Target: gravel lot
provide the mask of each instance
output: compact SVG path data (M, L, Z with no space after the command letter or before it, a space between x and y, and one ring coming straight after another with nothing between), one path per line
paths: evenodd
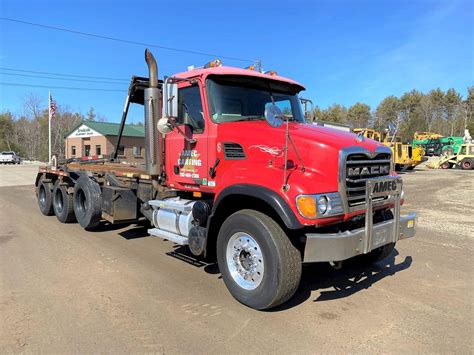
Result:
M226 290L216 266L189 261L172 243L145 236L146 232L141 226L102 226L96 233L85 232L76 224L62 225L53 217L43 217L38 210L32 185L37 167L29 165L0 167L0 353L17 352L87 352L250 353L396 353L473 353L474 252L474 171L417 170L403 175L407 199L402 211L418 210L419 214L418 234L413 238L399 243L395 252L383 262L366 269L349 268L337 271L324 264L305 265L302 283L295 297L290 303L270 312L258 312L238 304Z

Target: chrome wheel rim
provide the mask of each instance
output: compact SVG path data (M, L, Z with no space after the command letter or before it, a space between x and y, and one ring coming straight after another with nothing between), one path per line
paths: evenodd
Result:
M253 237L246 233L242 232L239 232L232 235L228 242L226 250L226 257L227 267L233 280L241 287L247 290L252 290L258 287L262 281L264 273L264 261L262 252L260 247Z

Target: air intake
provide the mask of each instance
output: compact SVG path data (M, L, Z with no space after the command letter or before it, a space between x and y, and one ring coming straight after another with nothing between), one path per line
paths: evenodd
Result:
M242 160L246 158L243 148L240 144L234 143L224 143L224 155L226 160Z

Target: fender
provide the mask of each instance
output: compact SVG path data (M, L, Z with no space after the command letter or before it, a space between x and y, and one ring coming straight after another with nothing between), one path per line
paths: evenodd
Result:
M214 202L209 220L209 223L224 198L230 195L244 195L258 198L265 202L275 210L287 228L295 230L305 227L299 222L294 213L285 200L276 192L265 187L257 185L247 184L237 184L225 188L221 191Z

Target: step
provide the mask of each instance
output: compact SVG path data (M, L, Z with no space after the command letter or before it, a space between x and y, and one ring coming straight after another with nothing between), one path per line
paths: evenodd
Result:
M158 237L163 239L168 240L180 245L188 245L188 238L174 233L162 230L157 228L153 228L148 230L148 233L152 236Z

